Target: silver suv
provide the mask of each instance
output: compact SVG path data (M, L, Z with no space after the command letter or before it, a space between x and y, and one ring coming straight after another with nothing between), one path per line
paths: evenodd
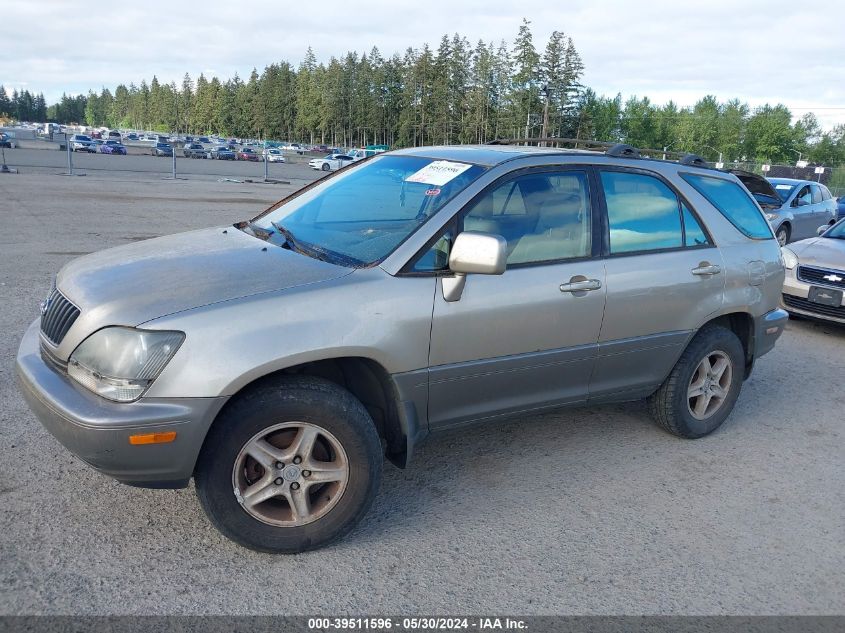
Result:
M494 145L416 148L380 154L354 164L291 195L252 220L135 243L79 258L66 265L21 343L16 366L28 403L46 428L70 450L98 470L130 485L184 488L193 475L199 499L212 522L229 538L257 550L291 553L319 547L348 532L364 514L378 489L384 456L402 468L427 434L472 422L524 416L555 407L648 399L653 417L667 431L689 439L713 432L728 417L757 358L772 349L788 317L777 305L785 275L778 244L758 205L734 175L713 170L691 155L678 162L650 160L626 145L595 151Z

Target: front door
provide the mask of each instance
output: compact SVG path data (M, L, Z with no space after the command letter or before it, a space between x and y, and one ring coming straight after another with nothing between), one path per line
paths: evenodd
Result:
M508 243L508 268L501 276L469 275L461 297L456 301L446 301L441 287L436 294L431 335L429 386L429 422L431 429L499 415L585 401L605 304L605 275L602 261L593 257L594 215L592 208L588 174L584 169L526 170L494 184L468 206L458 224L464 229L503 235Z

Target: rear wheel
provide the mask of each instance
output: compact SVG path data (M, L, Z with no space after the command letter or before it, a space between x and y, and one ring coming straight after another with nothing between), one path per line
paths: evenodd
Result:
M702 437L716 430L732 411L742 386L744 363L744 351L741 343L735 333L721 326L708 326L697 334L688 346L664 383L648 400L651 414L660 426L678 436L691 439Z
M780 246L784 246L788 243L789 239L791 233L789 225L784 224L780 226L776 232L776 237L778 242Z
M321 170L326 172L330 171L330 166L326 163L325 163L321 166Z
M295 553L324 546L347 533L365 514L378 488L382 467L381 444L373 422L365 408L351 393L328 381L307 377L290 377L275 385L262 387L235 402L224 411L213 426L203 448L195 474L198 497L209 518L224 535L242 545L256 550L279 553Z

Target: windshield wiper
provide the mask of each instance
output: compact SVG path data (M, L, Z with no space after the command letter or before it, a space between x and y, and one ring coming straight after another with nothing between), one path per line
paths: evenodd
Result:
M305 254L309 254L300 244L291 231L280 224L273 221L270 221L272 225L281 236L285 238L285 243L291 250Z
M285 238L287 246L292 250L325 262L343 265L353 267L359 267L364 263L354 258L329 250L314 244L303 242L293 236L291 231L280 224L270 221L275 230Z

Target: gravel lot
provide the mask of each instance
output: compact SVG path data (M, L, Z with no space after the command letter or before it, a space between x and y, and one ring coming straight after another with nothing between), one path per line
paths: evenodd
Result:
M226 613L297 614L333 613L714 614L845 614L842 572L845 567L845 436L842 429L845 398L840 386L845 360L845 328L792 320L776 349L759 362L731 418L718 433L698 441L679 440L654 427L641 404L572 410L456 431L428 440L405 472L387 465L381 492L367 518L347 539L328 549L292 557L274 557L241 549L218 534L203 515L192 490L158 491L129 488L97 474L66 452L36 421L17 392L13 364L19 339L48 289L52 273L73 257L130 241L246 218L316 175L301 165L271 165L272 176L291 180L291 186L216 181L222 176L263 177L262 165L179 159L190 180L162 181L170 161L148 157L76 156L85 177L61 177L62 153L13 149L6 162L22 169L21 175L0 175L0 441L0 614Z

